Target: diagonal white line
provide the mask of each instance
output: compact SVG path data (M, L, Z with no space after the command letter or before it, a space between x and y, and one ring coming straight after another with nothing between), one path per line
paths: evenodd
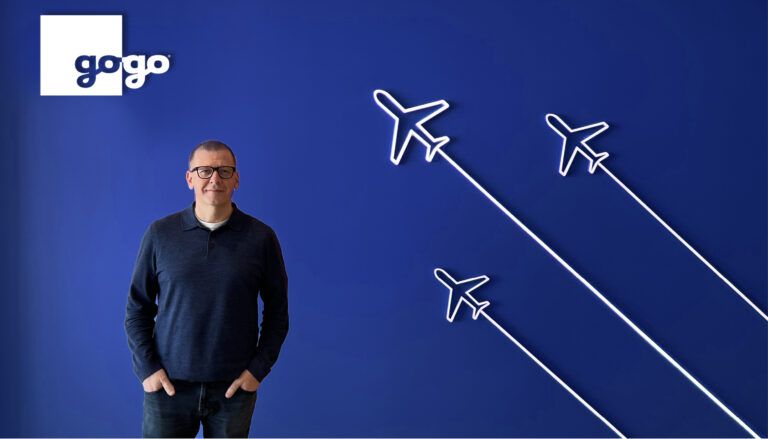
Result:
M613 425L577 393L570 387L552 371L522 344L510 334L482 309L479 314L483 316L520 349L557 382L594 415L598 418L617 435L622 438L626 439L626 436Z
M527 234L585 286L655 350L722 410L754 438L759 439L759 435L755 432L684 368L652 339L633 322L555 252L533 232L476 181L447 154L441 148L436 151L469 181L484 195Z
M722 274L683 238L631 190L603 164L599 162L598 166L610 177L655 219L671 234L677 239L706 266L714 273L765 320L768 322L768 315L756 305L741 291L729 280Z

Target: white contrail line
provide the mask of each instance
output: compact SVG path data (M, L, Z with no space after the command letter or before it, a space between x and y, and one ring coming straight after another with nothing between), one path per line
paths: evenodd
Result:
M489 300L479 301L473 296L472 292L491 280L487 275L483 275L459 281L455 279L443 269L438 267L434 271L434 277L449 290L448 305L446 309L446 321L453 323L462 303L472 309L472 319L477 320L481 314L538 365L592 413L621 438L626 439L624 435L571 388L532 353L502 327L484 311L490 304ZM462 285L462 290L455 289Z
M571 388L551 370L523 345L510 334L482 309L479 314L484 317L528 356L540 367L564 388L594 415L598 418L616 434L621 438L626 439L626 436L613 425L577 393Z
M706 266L714 273L765 320L768 322L768 315L756 305L741 291L729 280L722 274L707 260L658 215L617 177L603 164L599 162L598 166L610 177L628 194L639 204L671 234L677 239Z
M664 350L626 316L584 278L577 272L523 223L497 200L441 149L436 151L469 181L507 216L554 258L618 316L652 347L722 410L754 438L758 439L761 437L726 406Z

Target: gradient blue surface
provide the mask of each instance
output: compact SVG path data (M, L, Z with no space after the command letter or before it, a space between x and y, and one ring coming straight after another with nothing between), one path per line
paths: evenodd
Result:
M557 174L560 141L545 124L544 114L555 111L575 126L605 120L612 126L593 145L612 154L605 164L764 310L768 309L766 175L766 2L594 1L184 2L23 2L2 2L2 158L2 317L4 390L0 399L0 436L140 436L142 388L132 373L123 324L129 278L143 230L153 220L186 207L193 199L183 180L188 150L202 139L221 138L236 151L242 183L235 200L242 209L274 227L282 243L290 284L291 329L278 363L261 387L251 430L253 436L607 436L612 433L488 323L463 314L453 325L445 320L446 290L431 275L437 265L463 278L487 273L492 279L476 295L493 303L487 311L629 436L742 437L745 433L444 161L424 162L422 147L414 144L400 167L388 162L392 123L370 97L374 88L386 88L408 106L445 98L453 106L428 127L452 138L445 150L761 435L768 435L768 325L604 174L589 175L581 159L566 179ZM124 53L170 53L172 70L119 97L39 97L39 18L40 14L124 14Z

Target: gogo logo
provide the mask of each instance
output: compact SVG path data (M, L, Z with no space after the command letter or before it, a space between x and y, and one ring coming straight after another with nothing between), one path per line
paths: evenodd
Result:
M131 55L123 56L123 20L121 15L40 15L40 96L119 96L123 94L123 88L137 89L144 86L149 75L166 73L170 67L170 57L165 55ZM123 70L127 75L123 83Z
M167 72L170 66L170 61L168 57L161 55L156 55L150 56L148 61L144 55L130 55L122 59L113 55L104 56L99 59L95 56L89 55L81 55L75 61L75 67L79 73L84 73L77 80L77 84L81 87L87 88L93 86L99 73L115 73L120 69L121 63L125 72L130 74L126 77L125 85L132 89L137 89L143 86L147 75L152 74L161 74Z

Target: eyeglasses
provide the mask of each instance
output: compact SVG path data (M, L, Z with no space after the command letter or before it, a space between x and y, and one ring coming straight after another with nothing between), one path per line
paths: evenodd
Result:
M199 166L190 170L189 172L193 172L196 171L199 177L203 179L210 179L213 175L214 171L218 172L219 176L223 179L228 179L232 177L236 169L235 167L229 166L212 167L210 166Z

